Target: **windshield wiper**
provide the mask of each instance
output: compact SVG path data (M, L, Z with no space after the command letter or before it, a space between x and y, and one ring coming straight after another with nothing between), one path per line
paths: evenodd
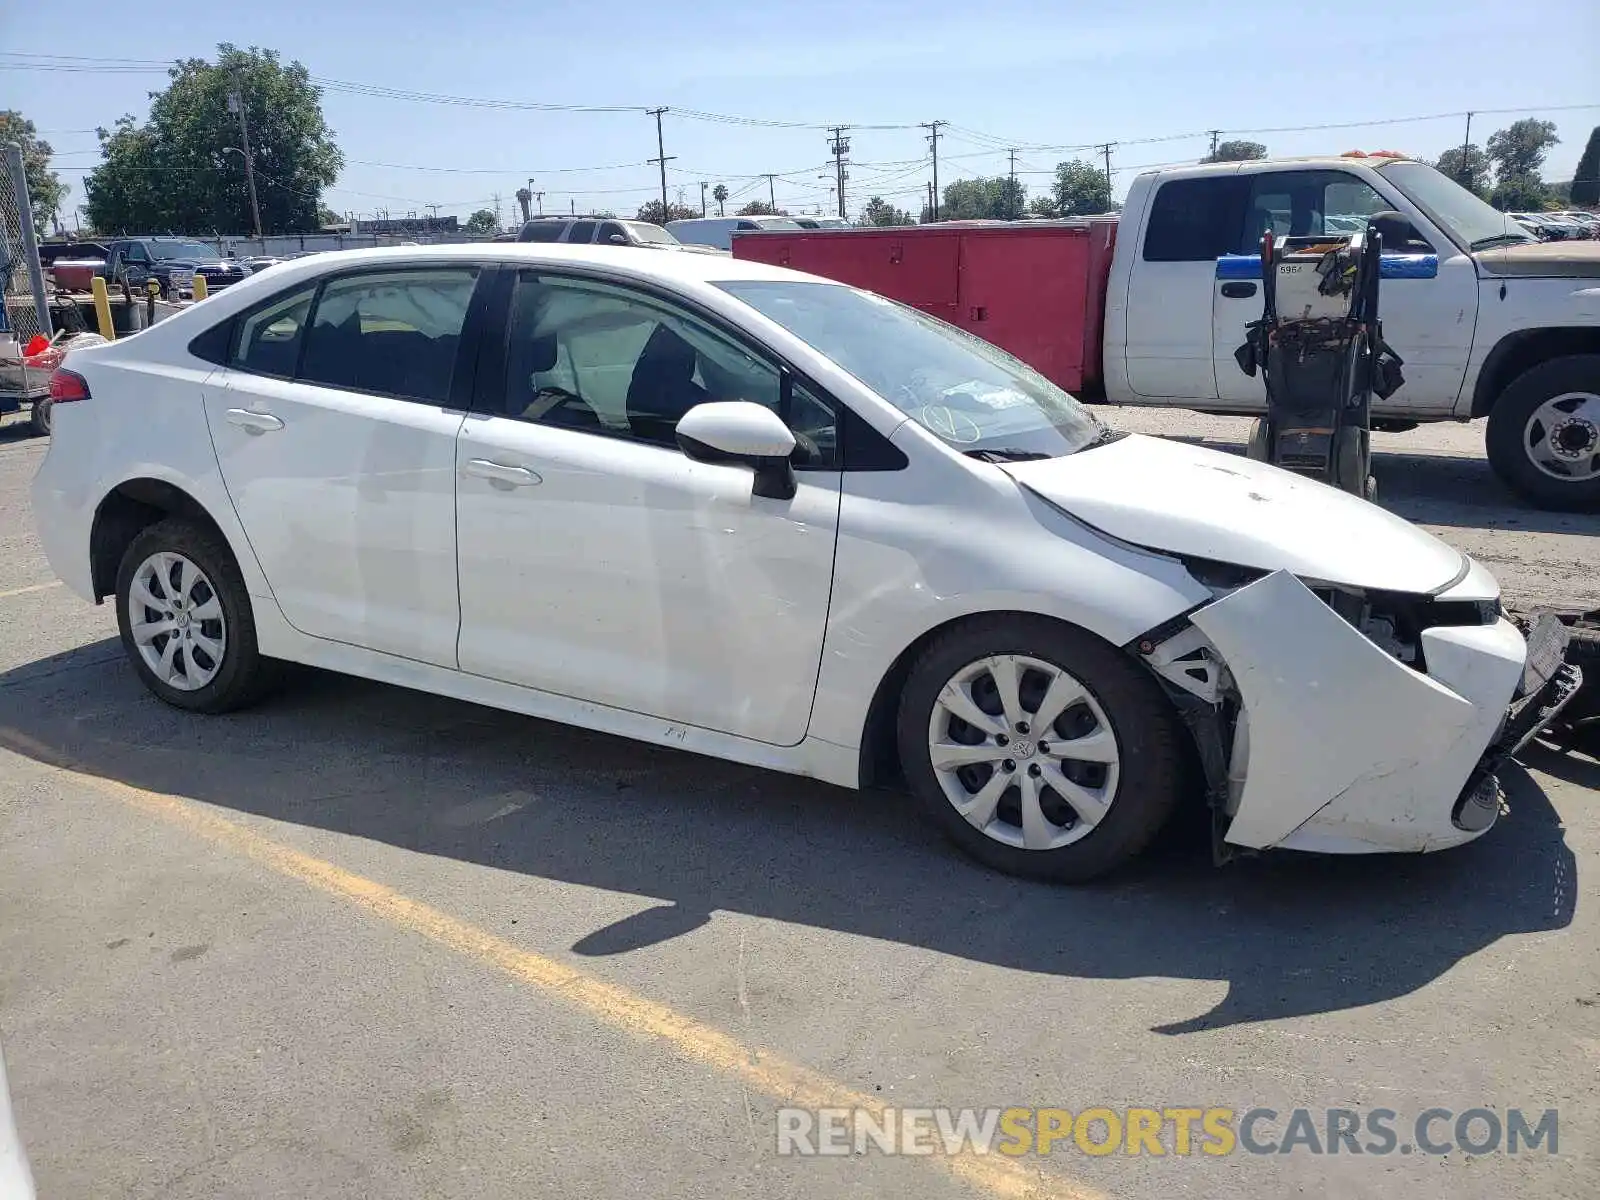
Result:
M1046 459L1056 457L1049 453L1018 448L982 448L963 451L966 456L992 463L1014 462Z
M1475 251L1486 249L1499 244L1521 244L1538 240L1529 236L1510 233L1504 233L1478 239L1469 244L1469 249Z

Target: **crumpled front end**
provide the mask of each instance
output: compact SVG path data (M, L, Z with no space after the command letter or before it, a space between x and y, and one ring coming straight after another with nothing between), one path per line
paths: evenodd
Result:
M1511 750L1502 741L1512 703L1526 689L1527 646L1520 630L1499 612L1498 601L1450 601L1429 597L1375 597L1333 592L1322 596L1293 575L1280 570L1243 585L1188 615L1189 627L1172 637L1139 645L1154 669L1188 693L1188 704L1208 706L1210 721L1196 723L1197 736L1213 738L1213 754L1203 744L1223 841L1234 846L1346 853L1433 851L1470 841L1488 829L1499 809L1491 771ZM1513 731L1520 743L1537 724L1537 712Z

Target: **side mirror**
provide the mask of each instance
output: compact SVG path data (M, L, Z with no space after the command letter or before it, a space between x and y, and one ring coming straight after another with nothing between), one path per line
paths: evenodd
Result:
M609 243L617 245L627 245L627 238L620 234L612 234L607 239Z
M679 421L675 429L678 446L687 457L699 462L753 466L755 473L753 494L773 499L788 500L796 495L797 483L790 457L796 446L795 436L776 414L764 406L748 401L705 402L690 409Z

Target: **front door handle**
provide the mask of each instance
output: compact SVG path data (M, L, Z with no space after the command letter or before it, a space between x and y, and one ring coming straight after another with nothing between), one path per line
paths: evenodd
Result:
M465 472L470 476L486 479L494 486L507 489L514 487L539 484L542 480L538 474L525 467L503 464L484 459L472 459L467 462Z
M1245 281L1230 281L1223 284L1221 288L1221 295L1226 298L1248 298L1254 296L1257 290L1257 283Z
M242 427L250 434L257 435L267 432L281 430L284 426L284 422L272 414L246 409L235 408L227 410L226 417L229 423Z

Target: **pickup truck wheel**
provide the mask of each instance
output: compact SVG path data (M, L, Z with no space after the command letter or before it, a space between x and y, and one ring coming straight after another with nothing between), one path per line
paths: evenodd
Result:
M1486 440L1489 461L1498 476L1517 493L1540 508L1582 512L1600 511L1600 354L1580 354L1553 358L1532 368L1513 380L1501 393L1490 412Z
M276 678L273 663L259 655L250 600L244 580L229 549L213 533L180 518L169 518L149 527L136 536L123 556L117 576L116 603L119 630L125 651L146 687L162 701L179 708L206 713L227 712L255 701Z
M996 616L963 621L930 645L913 665L901 698L897 727L901 760L911 788L930 816L958 846L983 863L1007 873L1062 882L1080 882L1105 874L1137 855L1166 823L1184 787L1180 731L1175 712L1155 681L1116 650L1085 632L1037 616Z
M52 402L46 397L35 401L32 405L30 413L30 426L33 433L39 436L49 436L51 430Z

